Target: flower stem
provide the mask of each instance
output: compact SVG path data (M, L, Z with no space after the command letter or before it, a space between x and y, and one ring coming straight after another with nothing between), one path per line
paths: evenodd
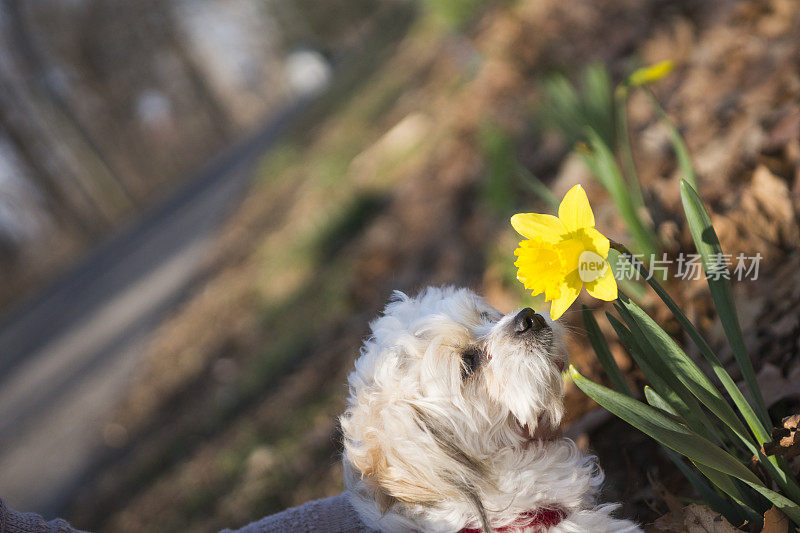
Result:
M624 85L619 85L614 93L615 103L616 118L615 122L618 148L620 153L623 169L627 182L631 189L633 199L636 205L637 211L645 206L644 199L639 181L631 145L628 127L627 110L628 88Z

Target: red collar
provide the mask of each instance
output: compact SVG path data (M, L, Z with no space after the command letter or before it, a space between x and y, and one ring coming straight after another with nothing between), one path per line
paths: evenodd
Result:
M565 513L561 510L545 509L541 509L536 511L527 511L521 514L516 523L511 525L495 529L494 531L498 533L510 533L519 529L534 526L540 526L541 531L545 531L548 528L558 525L565 517ZM468 528L464 528L458 533L482 533L482 529Z

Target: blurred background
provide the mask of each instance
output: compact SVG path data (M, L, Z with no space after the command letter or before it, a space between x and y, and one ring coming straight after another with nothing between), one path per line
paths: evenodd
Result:
M669 258L694 249L679 203L680 162L669 147L672 131L649 98L653 93L687 143L702 194L727 253L762 254L759 279L734 286L746 340L777 406L798 401L800 333L800 229L800 13L792 0L325 0L0 0L0 495L15 509L67 517L76 527L104 531L208 531L238 526L306 500L336 494L342 489L337 415L342 411L346 376L369 324L394 288L412 293L431 283L471 286L505 313L530 301L514 277L511 213L548 210L575 183L585 185L603 233L625 243L632 239L618 208L578 155L585 124L614 137L613 87L641 65L671 59L677 69L649 90L632 93L626 107L645 209L641 214ZM568 433L598 455L609 477L606 498L625 502L625 513L647 522L665 512L658 487L691 497L692 491L646 437L599 413L575 387L567 385ZM704 280L669 285L669 289L722 354L731 355L714 317ZM603 379L574 312L566 314L573 359L587 376ZM682 342L681 333L652 297L639 297ZM623 371L632 367L620 345L611 346Z

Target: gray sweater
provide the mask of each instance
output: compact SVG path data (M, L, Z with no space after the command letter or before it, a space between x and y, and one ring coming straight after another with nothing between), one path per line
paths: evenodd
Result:
M226 529L221 533L366 533L371 531L364 525L347 499L346 493L335 496L310 502L261 519L237 530ZM59 519L48 522L38 515L13 511L0 498L0 533L86 533L72 528L66 521Z

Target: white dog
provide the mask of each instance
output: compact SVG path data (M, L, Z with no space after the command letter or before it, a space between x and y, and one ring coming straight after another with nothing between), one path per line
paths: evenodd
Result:
M467 289L429 288L414 299L397 292L382 316L371 324L372 335L365 343L349 380L350 394L343 417L345 479L351 502L367 526L384 532L474 532L483 531L571 533L642 532L635 523L610 516L618 505L595 505L595 497L604 478L593 457L583 455L571 440L561 438L558 428L563 415L561 372L567 362L560 326L527 309L504 316Z

